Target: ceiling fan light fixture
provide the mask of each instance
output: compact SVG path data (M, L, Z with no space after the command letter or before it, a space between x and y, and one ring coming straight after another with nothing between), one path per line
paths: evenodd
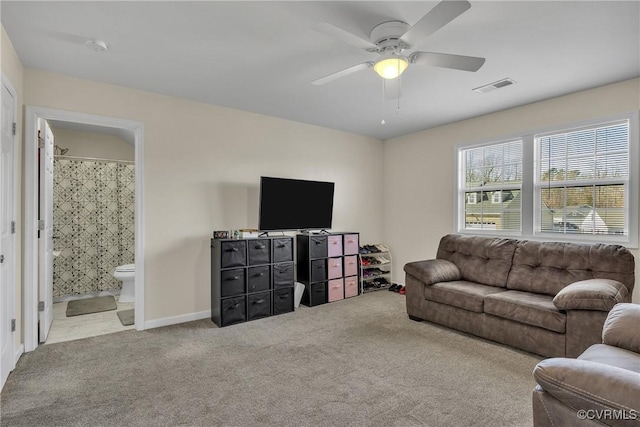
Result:
M409 64L407 59L402 56L393 54L391 55L381 57L378 61L376 61L373 67L377 74L381 77L385 79L394 79L400 76L407 68Z

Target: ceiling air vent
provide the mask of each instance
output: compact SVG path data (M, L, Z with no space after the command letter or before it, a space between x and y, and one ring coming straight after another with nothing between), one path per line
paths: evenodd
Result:
M517 83L515 81L509 78L505 78L498 81L479 87L472 89L479 93L486 93L498 89Z

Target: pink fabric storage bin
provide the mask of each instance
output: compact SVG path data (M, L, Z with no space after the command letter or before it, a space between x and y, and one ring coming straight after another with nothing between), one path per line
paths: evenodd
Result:
M349 277L344 280L344 294L345 298L353 297L358 295L358 282L357 277Z
M329 236L327 241L328 245L328 256L331 257L341 256L343 253L342 239L342 235L338 235L334 236Z
M328 282L328 302L336 301L339 300L344 299L344 283L343 279L335 279Z
M359 234L344 234L344 255L357 255L359 251Z
M345 256L343 261L344 265L344 275L347 276L357 276L358 272L358 270L357 255L353 255L349 256Z
M342 264L342 258L340 257L338 258L330 258L327 260L328 264L327 268L328 272L328 278L333 279L343 277Z

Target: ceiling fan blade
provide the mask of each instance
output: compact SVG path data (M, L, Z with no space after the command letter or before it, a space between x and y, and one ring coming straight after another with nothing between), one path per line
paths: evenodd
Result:
M382 79L384 83L384 96L386 100L394 100L399 98L402 96L401 83L401 78L394 79Z
M328 75L318 79L311 82L311 84L316 85L321 85L354 73L368 68L372 66L374 62L365 62L342 70Z
M485 62L485 58L449 54L430 52L415 52L409 56L410 63L420 65L427 65L473 72L478 71Z
M472 5L467 1L445 1L439 3L408 30L400 39L411 46L415 46L426 38L469 9Z
M324 22L312 26L313 29L326 34L344 42L365 50L376 49L376 45L370 41L332 24Z

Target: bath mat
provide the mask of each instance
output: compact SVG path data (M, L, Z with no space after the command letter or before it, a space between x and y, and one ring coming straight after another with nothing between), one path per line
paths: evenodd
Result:
M128 309L130 310L126 310L120 311L116 313L119 319L123 326L129 326L134 324L134 309Z
M112 310L118 309L114 296L103 296L101 297L96 297L84 299L69 301L66 310L66 317L69 317Z

